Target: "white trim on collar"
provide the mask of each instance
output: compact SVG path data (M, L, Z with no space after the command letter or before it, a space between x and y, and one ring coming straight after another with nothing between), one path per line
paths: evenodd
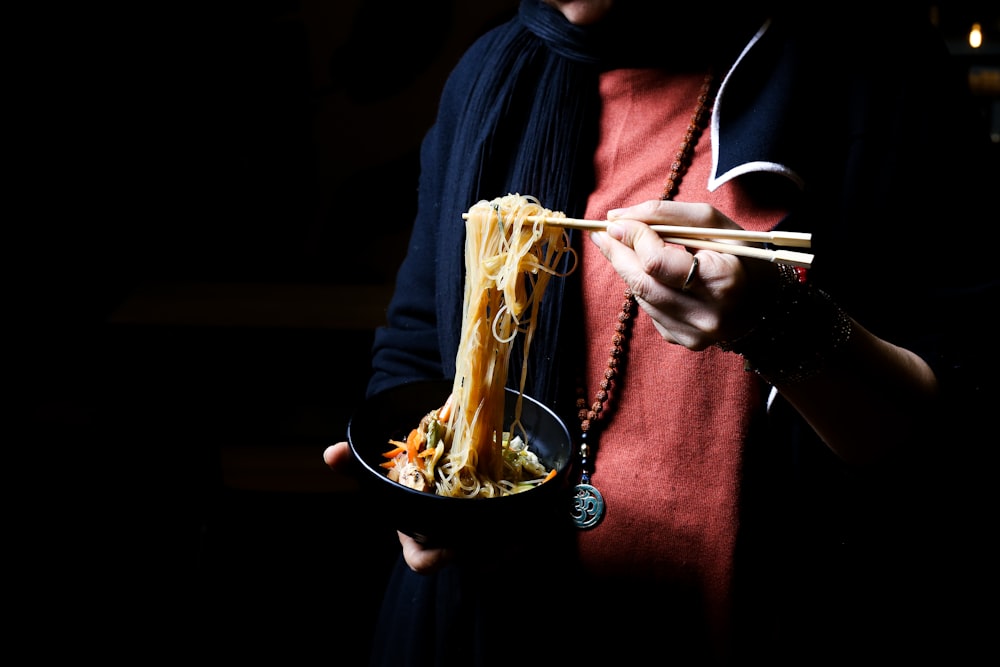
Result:
M733 73L743 60L746 55L771 27L771 19L767 19L743 49L733 65L727 72L720 85L713 106L710 122L712 161L707 187L708 191L714 191L725 183L741 175L754 172L767 172L782 175L790 179L801 189L804 185L803 179L794 171L783 164L765 161L755 161L743 163L722 174L718 174L720 144L719 139L719 109L729 81Z

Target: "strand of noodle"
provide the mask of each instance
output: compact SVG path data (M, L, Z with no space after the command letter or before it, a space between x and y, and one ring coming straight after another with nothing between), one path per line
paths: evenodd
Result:
M510 334L505 336L502 332L502 323L501 319L505 316L509 317L508 324L511 320L516 325L520 324L517 318L509 315L509 307L505 305L501 309L497 314L494 319L493 329L494 335L499 342L504 343L512 342L521 329L517 326L511 328Z
M450 437L450 445L439 464L438 492L448 495L501 495L512 490L516 484L502 479L503 467L499 444L503 428L506 377L513 343L518 332L525 333L525 360L536 325L539 303L560 259L569 249L566 230L543 225L536 219L525 225L526 217L544 211L534 198L509 195L492 202L480 202L471 209L467 228L465 304L453 396L453 407L447 430ZM512 432L523 431L520 421L521 396L519 394ZM526 361L521 369L520 385L523 392L526 375ZM471 406L477 406L470 419L469 414ZM578 259L573 252L574 268Z

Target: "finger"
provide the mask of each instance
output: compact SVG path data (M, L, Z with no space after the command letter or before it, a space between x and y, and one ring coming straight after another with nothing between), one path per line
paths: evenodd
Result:
M606 217L609 221L621 219L632 219L650 222L655 219L659 222L658 217L661 203L666 203L659 200L648 200L637 204L626 207L612 209L607 212Z
M668 302L656 303L640 299L636 299L640 306L650 317L651 321L663 340L671 344L679 345L693 349L701 348L702 333L698 327L688 319L701 307L686 297L679 297L679 299ZM691 302L691 306L683 305L681 301L685 303Z
M632 249L631 254L612 243L607 244L607 252L602 246L602 251L637 296L654 299L658 286L665 286L677 290L682 288L687 281L692 267L692 254L681 246L664 243L657 234L648 228L645 224L628 220L608 224L607 234L627 249Z
M610 222L628 219L638 220L647 224L660 224L682 226L724 228L740 229L739 225L707 203L697 202L680 202L669 200L651 200L632 206L608 211L607 217Z
M405 533L397 531L404 559L410 569L419 574L429 574L441 568L452 559L454 553L449 549L443 548L427 547Z
M326 464L332 469L337 470L345 467L351 456L351 453L347 442L339 442L327 447L323 453L323 457Z
M744 263L739 258L710 251L699 251L689 270L691 281L687 290L673 291L665 298L640 301L640 305L650 316L657 329L665 340L697 351L712 345L734 328L745 333L747 319L754 320L760 318L756 308L750 308L750 300L746 297L748 285Z

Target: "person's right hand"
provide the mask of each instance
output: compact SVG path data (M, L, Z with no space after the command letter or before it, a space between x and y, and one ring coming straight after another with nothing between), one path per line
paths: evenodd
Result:
M404 559L409 567L415 572L421 574L429 574L441 568L453 559L453 553L452 549L424 545L405 533L397 531ZM352 455L347 442L338 442L324 449L323 457L326 464L333 470L339 472L345 471L350 464Z

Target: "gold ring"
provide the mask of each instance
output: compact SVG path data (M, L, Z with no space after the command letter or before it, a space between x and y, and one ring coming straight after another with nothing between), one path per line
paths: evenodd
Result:
M696 255L692 255L692 262L688 273L681 289L685 292L689 291L695 277L699 264L699 260Z

